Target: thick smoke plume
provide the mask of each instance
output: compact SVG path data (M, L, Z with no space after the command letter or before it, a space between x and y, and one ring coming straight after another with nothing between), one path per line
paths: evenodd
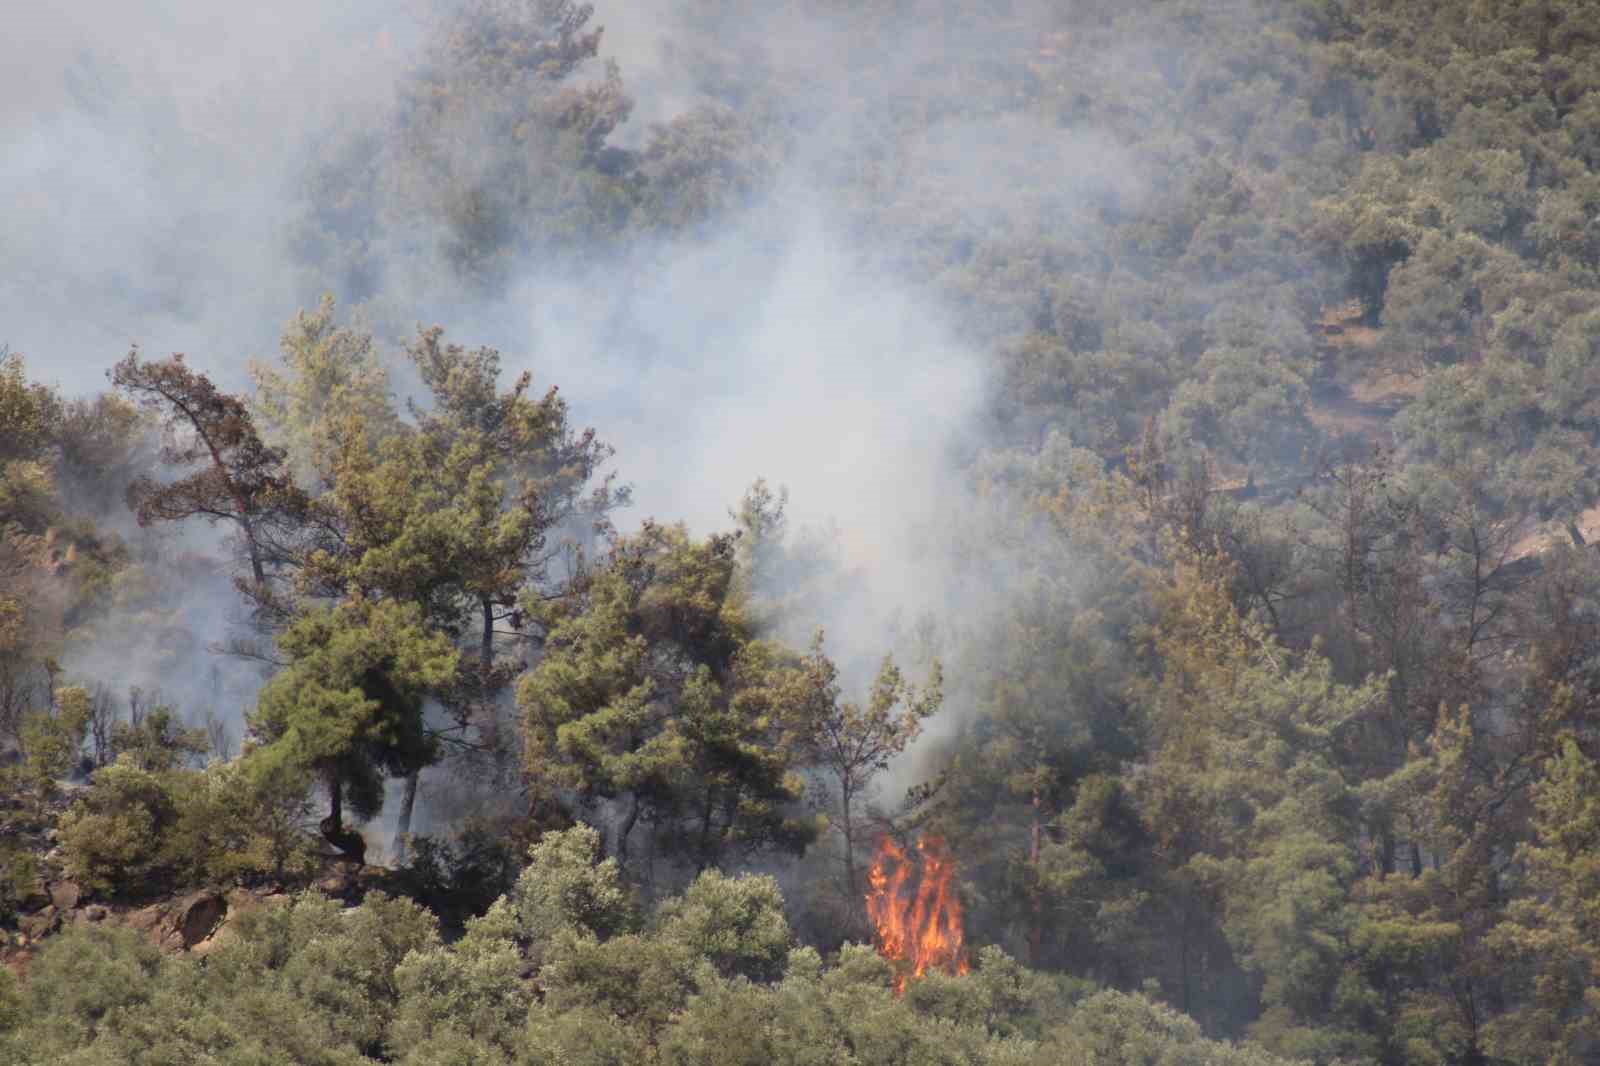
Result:
M455 341L499 347L509 370L561 387L577 419L617 446L616 468L637 501L623 528L646 517L687 521L698 533L728 526L728 510L758 476L789 489L792 525L829 531L846 592L792 623L794 638L821 624L852 685L860 685L899 631L930 615L981 619L1006 600L1005 580L962 581L951 530L972 525L968 463L981 445L992 388L979 345L1009 324L972 325L944 300L905 279L918 250L863 222L858 192L864 167L904 205L956 205L951 225L1008 229L1048 219L1064 231L1085 227L1087 204L1138 202L1144 186L1106 137L972 111L931 125L929 134L890 151L885 131L917 106L916 91L975 64L1011 63L1045 35L1051 15L1014 4L979 32L919 17L866 19L843 5L801 12L639 2L602 5L594 21L608 26L601 57L617 61L635 111L610 140L624 150L648 145L653 126L764 85L741 102L775 115L788 136L780 164L755 197L682 234L646 236L581 267L517 261L494 295L451 281L447 263L378 258L372 318L392 346L409 323L444 324ZM10 206L0 241L0 337L27 354L36 373L75 394L103 388L103 370L135 341L153 356L179 350L229 388L243 388L245 359L273 352L281 324L330 284L295 248L315 169L375 132L379 158L397 98L438 7L291 2L246 10L175 0L157 5L87 5L68 13L35 12L1 54L16 86L1 110L0 194ZM226 583L209 582L185 612L201 630L195 649L227 636ZM76 666L98 672L116 660L93 648ZM1047 189L1044 202L1017 202L1018 188ZM193 655L185 672L210 677L206 655ZM465 142L462 153L495 152L496 144Z

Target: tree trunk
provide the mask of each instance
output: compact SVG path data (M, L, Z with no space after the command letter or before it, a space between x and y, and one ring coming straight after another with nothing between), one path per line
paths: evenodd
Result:
M266 584L264 568L260 550L252 524L247 517L241 515L239 522L244 534L249 555L255 587L258 593L263 592Z
M337 769L333 769L328 772L327 785L330 807L329 822L335 831L342 831L342 783Z
M1042 903L1039 866L1041 830L1041 798L1036 787L1032 797L1033 816L1031 828L1030 863L1033 873L1033 884L1030 891L1031 925L1029 932L1029 966L1035 969L1039 967L1042 941Z
M703 809L697 860L697 874L705 870L709 863L710 840L712 819L715 808L715 791L709 789Z
M405 782L405 789L397 822L393 848L395 865L403 865L407 858L413 813L419 787L420 769L407 775Z
M1180 1009L1184 1014L1192 1014L1190 990L1190 914L1186 904L1180 921L1179 940L1179 953L1181 990Z
M618 830L616 850L616 854L619 866L626 866L628 840L639 816L640 810L640 801L635 794L629 813Z
M493 664L494 623L493 604L487 597L483 597L480 601L482 616L482 629L480 653L481 668L485 677L486 689L488 677L492 670Z
M841 796L841 804L843 819L843 831L845 847L845 860L847 880L847 889L851 903L851 911L853 915L862 901L858 888L854 856L854 828L852 820L852 797L850 789L843 789Z

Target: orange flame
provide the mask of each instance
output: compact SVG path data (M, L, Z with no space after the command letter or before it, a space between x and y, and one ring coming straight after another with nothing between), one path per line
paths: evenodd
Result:
M955 868L938 838L924 838L916 844L921 867L914 891L907 890L916 866L888 836L881 839L868 876L867 912L875 931L878 951L896 967L895 990L902 993L909 978L921 978L930 968L963 975L969 968L965 955L960 902L951 887Z

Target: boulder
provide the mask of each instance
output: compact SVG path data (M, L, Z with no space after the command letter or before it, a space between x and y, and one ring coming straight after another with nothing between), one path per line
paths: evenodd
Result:
M161 924L165 916L165 909L159 904L145 907L127 914L123 920L123 924L132 929L142 932L152 932Z
M347 901L358 891L358 882L354 871L347 866L334 868L315 883L316 890L333 899Z
M19 928L32 942L58 930L62 923L62 913L52 905L39 912L23 918L19 923Z
M74 881L59 881L52 883L49 887L49 893L52 903L59 909L65 911L75 909L83 896L82 888Z
M228 911L227 901L221 894L209 890L194 893L181 899L172 911L174 931L186 950L207 939L222 922Z
M39 911L53 904L51 896L42 880L35 880L29 887L22 892L17 908L20 913L26 914Z
M281 907L291 904L291 897L281 892L265 892L235 887L225 894L225 915L208 937L188 949L191 954L204 957L221 945L238 936L236 920L240 915L260 907Z

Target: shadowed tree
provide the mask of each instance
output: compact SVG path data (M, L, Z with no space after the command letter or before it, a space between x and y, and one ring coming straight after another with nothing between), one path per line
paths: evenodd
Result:
M457 654L443 635L428 630L417 607L392 600L372 602L354 598L333 608L314 608L302 612L281 635L277 645L290 661L263 689L249 724L262 743L248 756L267 774L286 764L314 771L322 780L328 794L330 839L343 833L343 808L347 800L359 815L370 817L382 806L382 777L409 774L436 758L436 747L422 728L422 696L447 683L456 668Z
M496 757L495 773L504 768L506 748L499 703L507 685L524 666L522 658L495 654L508 637L537 644L543 634L526 627L532 616L518 601L524 593L538 600L562 595L571 571L557 565L563 558L576 568L589 541L608 528L608 512L628 497L599 472L612 453L591 431L574 429L557 388L530 396L531 374L503 387L499 352L448 343L442 327L421 328L406 353L427 392L400 410L390 398L388 378L367 334L335 325L333 301L325 299L315 313L298 315L284 336L280 365L253 367L261 418L287 446L296 471L317 492L315 507L295 559L297 592L319 600L355 595L413 604L425 626L466 650L449 682L429 690L452 720L424 727L431 742L445 742L466 755ZM403 854L419 786L415 768L408 774L397 826L397 849Z
M335 301L325 295L315 311L298 313L282 334L278 365L252 361L249 369L255 388L250 404L264 438L285 450L295 479L313 493L329 488L322 480L334 466L338 428L353 417L360 417L374 443L398 429L388 374L371 335L358 329L337 325Z
M800 850L815 837L816 826L794 812L804 789L791 768L801 753L815 696L810 680L792 654L752 636L736 584L736 537L718 535L697 543L683 529L649 525L638 536L617 542L609 561L586 580L578 595L547 610L549 633L543 659L523 679L517 692L525 733L524 755L534 786L579 808L609 801L617 812L614 836L617 855L625 860L635 828L643 821L664 851L702 870L735 851Z
M539 641L543 634L527 631L521 595L540 600L565 594L570 573L559 573L563 554L574 567L588 542L609 529L609 511L627 500L627 492L598 474L613 452L589 429L575 430L556 387L531 397L531 374L523 373L507 389L500 386L501 357L495 349L445 343L442 328L421 329L407 353L429 391L431 404L410 404L413 426L380 446L377 466L365 481L346 479L335 492L351 515L382 513L401 505L390 530L376 537L358 536L369 547L352 572L363 583L421 603L432 625L460 637L477 654L463 658L456 679L437 694L454 719L456 733L474 732L481 747L503 753L498 702L512 678L524 667L520 659L496 659L497 637ZM403 839L409 831L418 779L408 778L396 833ZM361 506L356 498L370 489L388 501ZM420 571L425 584L417 586L418 558L430 560Z
M251 584L243 590L260 604L270 602L269 577L283 560L283 537L296 531L309 503L290 477L283 452L264 444L243 400L219 390L205 375L192 371L178 354L160 362L143 362L135 349L110 372L112 382L162 419L167 435L160 457L171 466L200 469L165 485L147 476L136 479L128 490L128 500L141 525L199 517L232 523L240 533L251 574Z
M606 138L627 118L632 106L613 63L597 81L577 82L580 67L597 58L602 30L589 26L594 6L566 0L472 0L452 7L402 91L392 163L379 179L391 196L387 223L394 231L433 244L463 276L481 284L500 281L517 257L569 249L616 233L629 215L635 194L621 171L625 153L606 147Z
M803 664L817 706L811 724L812 758L837 789L838 819L833 824L844 844L845 886L852 909L861 902L856 855L863 829L861 804L870 798L873 780L920 735L923 722L938 712L942 699L942 671L936 660L929 681L920 691L909 685L892 661L885 658L865 703L840 701L836 667L822 652L822 635L819 631Z

